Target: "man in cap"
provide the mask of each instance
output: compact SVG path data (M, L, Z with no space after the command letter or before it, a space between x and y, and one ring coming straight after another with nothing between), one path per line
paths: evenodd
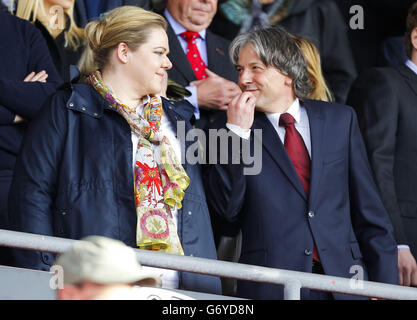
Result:
M142 287L161 287L161 278L142 267L137 260L134 250L120 241L104 237L96 236L89 236L75 243L71 249L63 253L56 259L55 263L56 269L62 271L64 286L57 291L58 300L79 300L102 299L146 299L147 295L145 293L146 289L141 291Z

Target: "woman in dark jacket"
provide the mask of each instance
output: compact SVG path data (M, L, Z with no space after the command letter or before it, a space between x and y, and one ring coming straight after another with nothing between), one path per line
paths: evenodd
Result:
M82 53L84 41L84 32L82 28L77 27L73 17L74 0L26 0L24 1L18 1L16 15L21 18L31 21L41 32L46 41L52 58L57 69L60 74L62 79L66 82L70 82L70 65L77 65Z
M86 61L82 71L90 74L85 83L71 84L69 88L54 95L37 120L31 126L18 161L10 199L10 217L16 230L66 238L79 239L89 235L99 235L118 239L130 246L182 255L189 255L215 259L216 254L207 206L198 165L186 164L182 165L180 161L185 151L177 137L186 134L179 129L192 129L189 122L194 110L186 104L173 104L157 95L162 91L162 81L172 64L166 56L169 51L165 20L161 16L136 7L125 6L113 10L100 21L91 22L86 27L87 40L94 59ZM163 286L220 294L220 280L214 277L173 271L163 271ZM48 270L53 261L52 254L16 250L15 257L17 266Z

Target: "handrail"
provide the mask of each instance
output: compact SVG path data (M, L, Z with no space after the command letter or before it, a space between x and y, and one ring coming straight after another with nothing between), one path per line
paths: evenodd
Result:
M138 260L142 265L221 277L225 277L239 280L260 282L284 285L284 299L291 300L300 300L300 289L304 288L363 296L397 300L417 300L417 288L406 287L369 281L357 281L352 279L294 271L242 264L188 256L181 256L158 252L135 249ZM0 246L4 246L53 253L60 253L70 248L76 240L5 230L0 229Z

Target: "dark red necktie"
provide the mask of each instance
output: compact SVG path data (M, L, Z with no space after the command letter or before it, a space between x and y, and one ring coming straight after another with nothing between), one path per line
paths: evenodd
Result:
M306 147L303 138L294 126L295 120L289 113L285 113L280 116L279 123L280 126L284 126L286 131L284 142L284 146L293 165L302 183L304 189L308 197L310 188L310 183L311 161ZM313 257L316 261L320 261L318 255L317 250L314 244Z
M199 33L190 31L187 31L180 34L183 39L187 41L187 51L186 55L195 74L198 80L206 79L207 77L205 70L207 68L201 57L196 44Z

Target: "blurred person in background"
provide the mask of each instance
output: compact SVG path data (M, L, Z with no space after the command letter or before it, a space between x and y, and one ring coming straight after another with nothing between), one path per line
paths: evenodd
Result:
M74 0L19 0L17 4L16 16L32 22L41 32L45 39L56 68L60 74L62 79L66 82L70 82L70 65L76 65L81 55L84 45L84 31L76 25L73 15Z
M228 56L229 41L209 31L208 28L217 10L217 0L167 0L165 9L163 13L169 24L167 32L171 49L169 57L174 67L168 71L169 78L181 85L191 92L191 96L186 98L195 108L196 126L200 128L210 127L215 117L222 113L225 118L225 112L220 110L226 110L228 102L241 91L236 83L237 73Z
M417 92L417 2L409 10L404 38L405 46L408 58L406 62L396 67L374 68L368 69L360 75L353 85L349 96L348 103L355 107L375 178L385 206L390 216L394 229L395 238L398 244L398 257L399 281L401 285L410 286L417 286L417 202L415 194L417 186L417 146L415 138L417 134L416 118Z
M333 96L327 85L322 72L320 55L317 49L314 44L307 40L299 36L291 35L298 45L303 53L306 60L308 76L309 80L310 87L310 91L307 97L310 99L319 100L330 102L334 101Z
M151 5L149 0L75 0L74 15L77 22L79 26L84 27L87 23L99 18L101 14L103 14L116 8L122 6L126 5L131 6L138 6L144 9L149 10L151 9Z

